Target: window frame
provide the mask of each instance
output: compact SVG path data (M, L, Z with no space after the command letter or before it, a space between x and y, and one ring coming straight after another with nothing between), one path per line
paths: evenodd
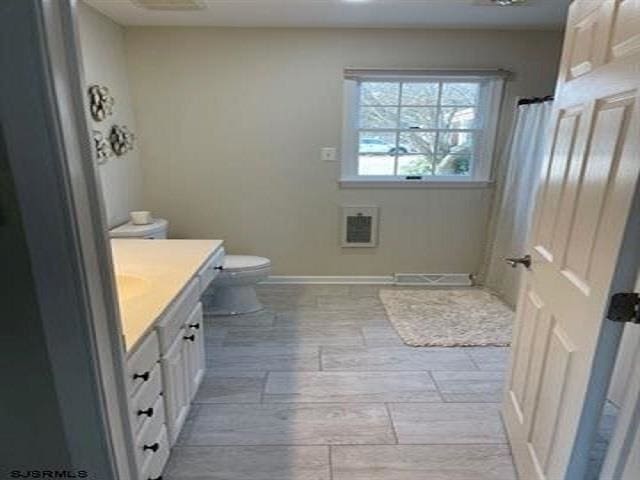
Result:
M483 72L451 72L413 71L405 73L396 71L383 71L378 70L370 72L364 71L349 74L345 71L341 170L340 183L342 187L403 187L431 187L435 186L454 187L470 187L487 186L491 184L492 167L501 105L504 87L505 72L498 70ZM482 116L483 125L479 128L456 130L461 132L470 131L477 132L474 148L474 159L470 167L469 175L424 175L417 179L406 178L414 176L392 175L358 175L359 134L360 130L373 131L377 129L361 129L359 125L360 103L360 87L363 82L444 82L448 83L461 82L477 82L481 85L476 112ZM380 129L380 131L411 132L448 131L445 129L394 129ZM438 109L442 105L438 101Z

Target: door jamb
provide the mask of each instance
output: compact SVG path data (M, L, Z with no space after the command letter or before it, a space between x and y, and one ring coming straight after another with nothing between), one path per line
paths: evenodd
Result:
M92 477L137 480L133 438L130 424L125 375L124 349L104 212L84 103L84 90L76 22L77 0L61 2L56 0L14 0L7 8L8 15L0 22L23 22L12 30L12 48L5 49L5 59L11 62L12 70L7 79L10 89L0 93L3 117L12 121L3 122L10 166L20 209L56 392L59 399L62 422L73 467L88 471Z

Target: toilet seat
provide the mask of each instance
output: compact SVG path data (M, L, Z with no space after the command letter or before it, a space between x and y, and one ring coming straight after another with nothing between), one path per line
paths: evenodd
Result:
M230 273L259 270L271 267L271 262L268 258L256 256L244 255L226 255L223 262L223 272L226 271Z

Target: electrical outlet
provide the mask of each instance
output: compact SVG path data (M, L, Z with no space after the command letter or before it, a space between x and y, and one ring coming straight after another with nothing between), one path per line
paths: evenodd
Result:
M326 147L321 149L321 159L324 161L336 161L337 159L336 152L336 148L332 147Z

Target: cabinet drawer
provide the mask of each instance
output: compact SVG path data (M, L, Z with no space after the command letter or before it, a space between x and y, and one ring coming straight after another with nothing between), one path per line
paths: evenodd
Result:
M218 267L222 267L223 263L225 252L224 248L220 248L207 262L203 268L199 271L198 275L200 282L200 293L204 292L209 285L216 277L219 273Z
M199 301L200 291L199 279L194 277L179 296L169 307L163 316L157 323L157 327L161 353L165 354L174 341L179 331L183 326L188 316Z
M159 344L157 335L155 331L151 331L136 350L131 354L127 360L127 386L131 395L142 385L150 381L152 371L155 365L159 361L160 353Z
M138 431L143 425L147 419L152 419L157 416L162 412L157 412L154 405L162 392L162 377L160 364L156 363L151 373L150 380L139 387L130 401L131 410L132 426L134 433ZM164 416L162 420L164 423Z
M145 466L140 472L140 480L160 480L163 471L169 457L170 451L168 439L168 434L165 426L163 426L160 435L156 441L160 446L158 451L154 452Z
M143 426L137 435L135 440L136 458L139 471L141 472L146 470L154 454L160 452L161 446L159 441L162 431L165 427L164 421L165 419L164 402L162 396L158 396L152 408L157 414L145 421Z

